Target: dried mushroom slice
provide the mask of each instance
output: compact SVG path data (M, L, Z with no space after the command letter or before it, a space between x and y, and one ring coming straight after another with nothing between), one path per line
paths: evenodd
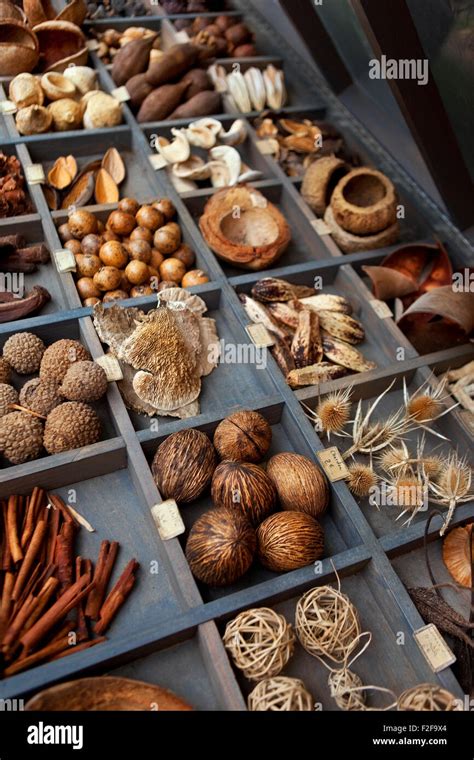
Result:
M177 303L184 303L189 310L196 314L201 315L207 311L207 306L203 299L196 295L192 294L183 288L168 288L161 291L159 295L161 301L172 304Z
M203 349L199 357L198 370L200 376L208 376L212 371L218 365L221 348L215 320L210 318L203 318L199 320L200 337Z
M138 324L146 318L145 313L136 307L123 308L115 305L109 308L105 308L102 304L98 304L94 308L93 316L94 326L101 341L107 344L114 354L120 359L126 360L122 353L122 346L125 340L131 336L136 329Z

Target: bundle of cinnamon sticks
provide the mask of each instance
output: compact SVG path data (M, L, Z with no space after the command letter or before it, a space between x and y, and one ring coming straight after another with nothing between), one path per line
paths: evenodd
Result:
M118 542L103 541L95 568L90 560L75 555L74 543L80 526L64 501L58 496L35 487L28 497L13 495L0 503L0 677L8 677L40 663L56 659L92 646L105 640L104 635L134 586L139 565L135 558L130 561L113 587L107 592L119 549Z

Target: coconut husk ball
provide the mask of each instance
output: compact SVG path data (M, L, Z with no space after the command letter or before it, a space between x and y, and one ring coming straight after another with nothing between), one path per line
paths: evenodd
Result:
M80 402L65 402L56 407L48 416L45 424L44 441L44 446L49 454L55 454L95 443L100 439L101 431L101 422L95 411L88 404Z
M16 372L21 375L25 375L32 374L38 371L45 351L45 346L42 340L37 336L31 333L25 332L10 335L3 348L3 357Z
M0 418L0 450L9 462L16 465L37 458L41 452L43 445L43 425L40 419L26 412L18 411L13 411Z
M250 410L242 410L225 418L216 428L213 441L215 447L221 459L227 460L259 463L264 459L271 445L272 433L271 427L265 418L257 412Z
M77 362L91 359L89 351L78 341L70 339L62 339L50 345L45 351L41 363L39 374L41 379L52 380L61 383L71 365Z
M267 568L275 572L284 572L307 566L322 557L324 552L324 532L319 523L309 515L303 512L284 511L276 513L265 519L259 527L257 532L259 561Z
M327 479L316 464L304 456L290 452L278 453L270 458L267 467L267 475L273 482L276 488L281 505L284 510L292 510L306 513L317 519L326 511L329 501L329 488Z
M99 400L107 391L108 383L106 374L103 368L99 365L92 361L78 361L70 366L65 375L59 390L61 395L69 401L75 401L90 402Z
M12 411L11 406L13 404L18 404L19 398L18 393L14 387L8 384L4 383L0 383L0 417Z
M252 563L256 547L256 538L254 530L251 524L244 515L236 511L216 508L209 511L198 518L191 529L186 546L186 556L192 572L200 581L211 586L225 586L233 583L246 573Z
M152 473L156 484L163 498L172 498L181 503L188 503L198 498L209 485L216 465L216 457L214 448L208 437L200 431L192 429L176 432L161 443L155 454L152 465Z
M19 399L21 405L32 411L45 417L57 406L63 402L63 398L59 395L58 384L54 381L42 380L38 377L27 381L20 391Z
M8 361L4 357L0 357L0 383L9 383L11 376L11 371L12 369Z
M240 510L250 521L255 527L275 510L277 501L277 492L271 480L258 465L250 463L224 461L219 464L214 472L211 485L211 492L213 503L217 507Z

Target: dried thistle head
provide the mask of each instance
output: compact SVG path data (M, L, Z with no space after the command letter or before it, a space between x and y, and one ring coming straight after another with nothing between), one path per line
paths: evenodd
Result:
M441 457L436 455L427 455L419 458L419 467L422 473L430 480L435 480L440 474L445 464L445 460Z
M426 423L432 422L449 411L444 409L444 401L450 396L446 391L447 379L446 377L434 387L428 386L428 380L423 383L421 387L411 395L409 395L404 380L404 398L406 413L409 417L417 423L422 425Z
M345 388L329 394L320 400L316 410L316 414L320 421L322 428L326 433L337 432L341 432L350 419L352 387Z
M439 477L437 483L430 482L429 487L433 496L431 501L448 507L448 512L443 525L440 531L440 536L444 535L450 523L457 505L474 499L474 492L471 490L472 486L472 469L467 462L465 457L461 458L457 452L452 452L445 464Z
M391 500L395 506L401 507L407 510L418 510L423 506L426 492L426 487L421 479L413 475L403 475L398 477L390 484L389 489Z
M356 462L355 462L348 465L349 475L346 481L349 489L351 493L360 498L363 498L369 496L371 490L377 483L378 477L371 466Z
M383 471L389 474L393 474L393 471L399 471L402 469L407 467L410 461L410 455L406 445L403 440L399 445L392 445L384 450L378 459L378 463Z

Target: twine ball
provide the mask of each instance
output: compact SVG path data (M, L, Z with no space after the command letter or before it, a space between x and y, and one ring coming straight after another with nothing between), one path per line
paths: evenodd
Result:
M462 711L463 708L458 699L447 690L437 685L424 683L416 686L404 691L400 696L398 700L398 711Z
M294 678L279 676L280 677L268 678L259 682L248 697L248 709L252 711L313 711L313 699L301 680Z
M235 666L250 680L256 681L278 675L290 659L294 649L295 637L292 627L283 616L269 608L255 608L241 613L233 620L227 624L223 639L224 645L231 657Z
M330 672L328 682L331 697L335 700L336 704L341 710L348 711L361 711L365 710L366 695L364 691L349 691L352 689L363 689L363 683L359 676L346 668Z
M319 586L305 593L298 601L295 614L296 631L301 644L308 653L317 657L326 656L335 663L344 663L357 642L361 629L357 610L346 595L329 586Z

